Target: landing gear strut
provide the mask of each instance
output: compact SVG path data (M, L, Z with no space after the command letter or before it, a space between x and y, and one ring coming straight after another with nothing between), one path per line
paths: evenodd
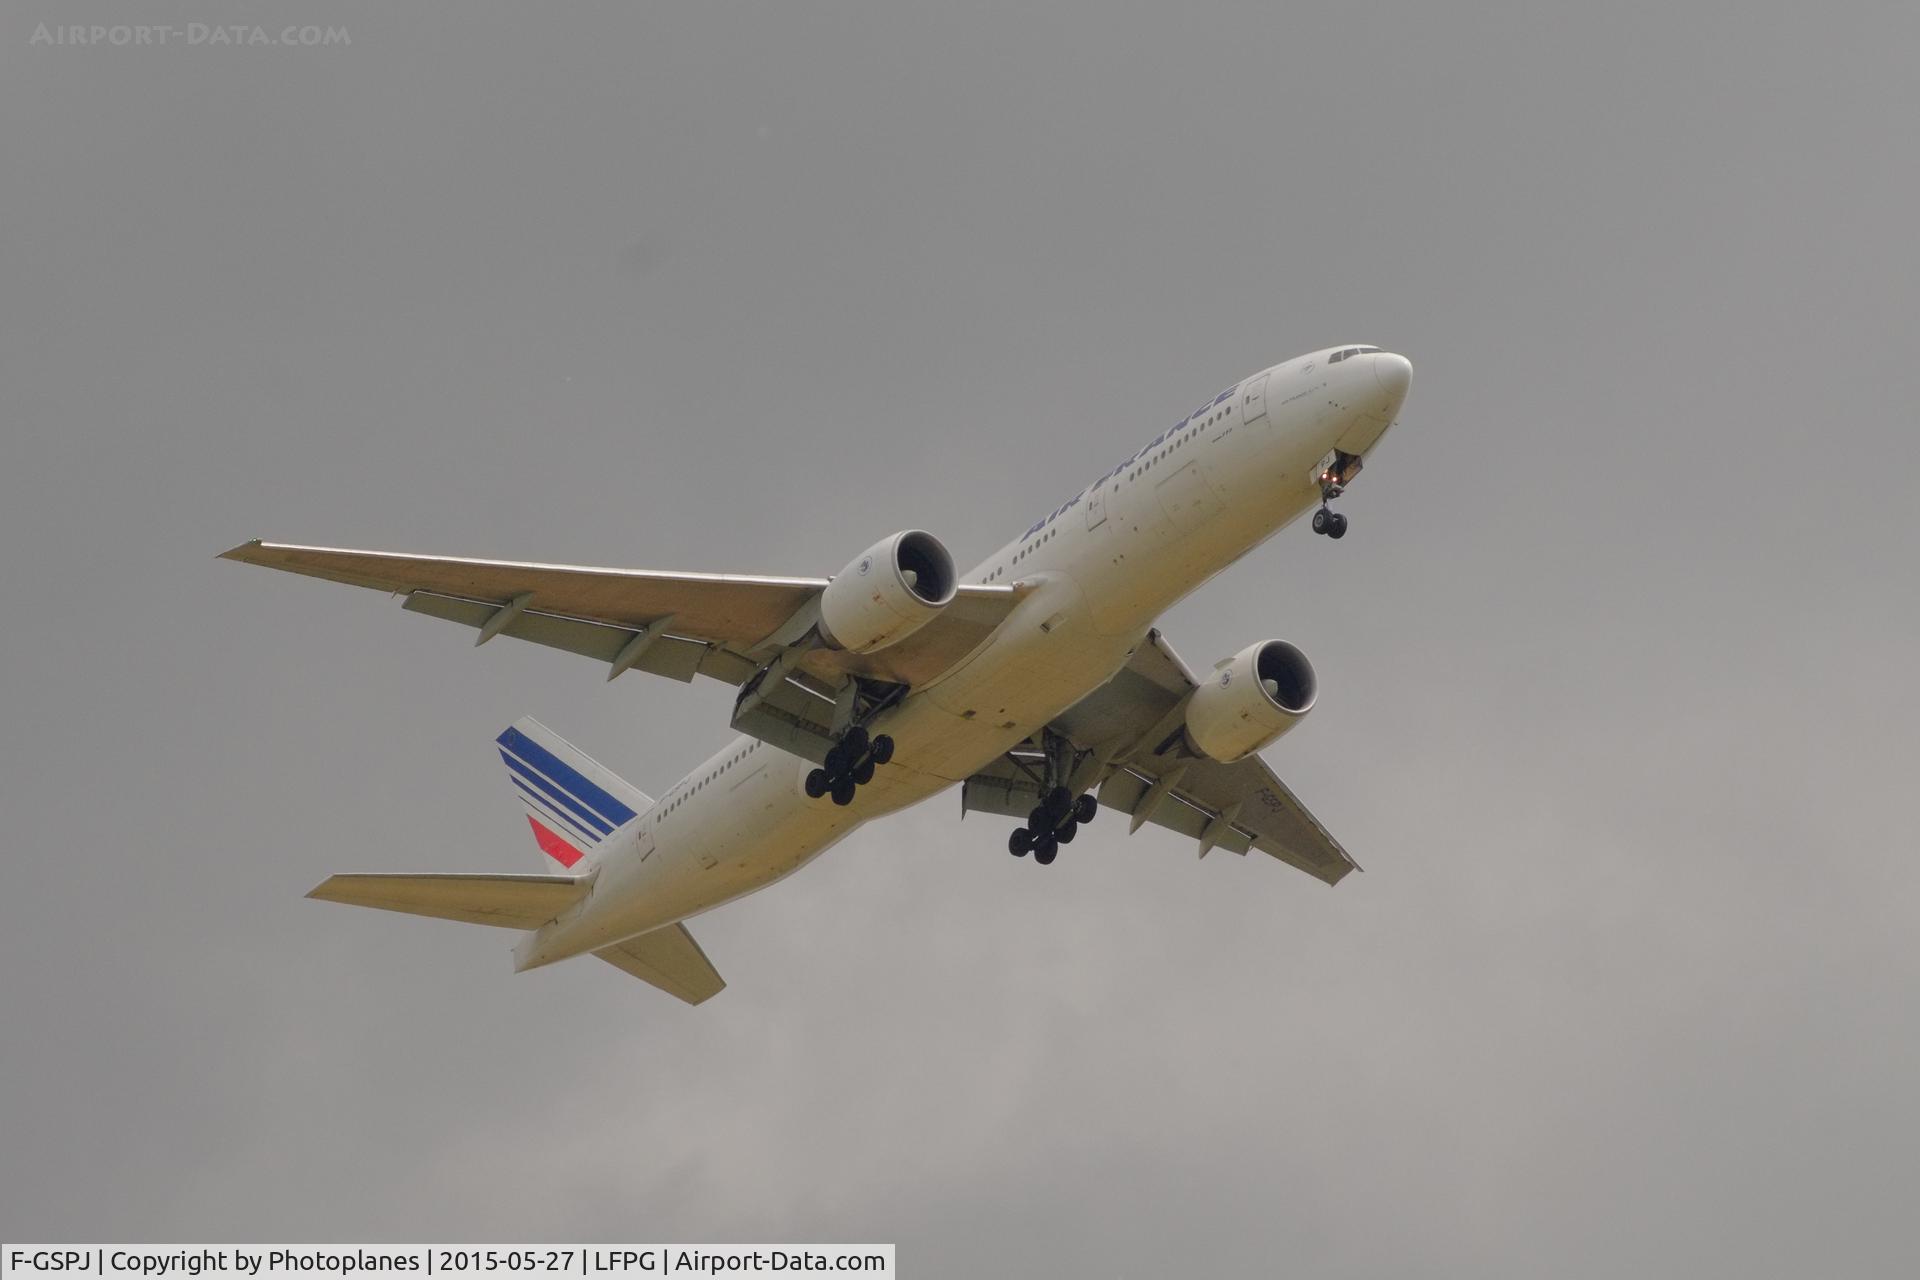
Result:
M1048 732L1045 736L1045 774L1042 781L1040 802L1030 812L1026 826L1014 829L1009 838L1009 852L1018 857L1032 852L1036 863L1047 866L1054 861L1060 845L1072 843L1080 826L1091 821L1098 811L1098 802L1091 793L1076 794L1067 782L1074 771L1076 756L1072 745L1058 735Z
M887 763L893 757L894 741L885 733L870 736L865 727L857 725L849 729L828 752L824 767L812 769L805 778L805 794L814 799L830 795L835 805L844 806L852 804L857 788L872 781L877 766Z
M1328 504L1341 495L1363 465L1360 456L1335 450L1331 459L1321 472L1318 479L1323 504L1312 517L1312 527L1315 534L1324 535L1336 540L1344 536L1348 527L1347 517L1331 510Z

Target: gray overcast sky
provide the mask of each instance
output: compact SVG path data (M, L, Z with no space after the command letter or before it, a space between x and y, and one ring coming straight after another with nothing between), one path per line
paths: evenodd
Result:
M6 604L0 779L9 828L0 913L0 1236L74 1238L895 1240L912 1276L1012 1274L1895 1275L1915 1269L1920 853L1909 810L1920 708L1916 663L1916 14L1912 5L988 6L135 6L12 6L0 26L0 596ZM1196 665L1273 634L1303 644L1323 677L1317 713L1266 755L1368 868L1332 892L1279 864L1098 824L1048 872L1004 854L1005 822L959 819L953 796L868 828L790 881L703 919L697 933L732 986L695 1010L589 961L513 977L506 934L302 901L333 870L535 869L488 739L529 710L655 793L724 737L728 692L627 677L413 616L372 594L214 561L245 537L696 570L828 573L887 531L919 524L978 559L1224 383L1291 354L1342 340L1382 343L1416 362L1408 411L1345 503L1354 531L1337 546L1295 527L1176 609L1168 633ZM344 25L347 48L35 47L38 23L129 21Z

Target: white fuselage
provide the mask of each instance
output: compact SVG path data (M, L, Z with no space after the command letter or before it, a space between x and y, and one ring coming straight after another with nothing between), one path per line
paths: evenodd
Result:
M596 865L591 891L578 905L527 938L515 955L522 970L582 953L688 918L782 879L869 820L917 803L964 780L1031 736L1117 673L1162 611L1318 503L1320 470L1334 450L1365 456L1392 422L1407 389L1407 361L1371 350L1333 362L1334 348L1282 363L1230 387L966 574L967 583L1028 584L1032 589L988 640L949 670L877 717L869 727L895 739L895 757L844 807L806 796L802 783L813 763L747 736L733 740L609 840Z

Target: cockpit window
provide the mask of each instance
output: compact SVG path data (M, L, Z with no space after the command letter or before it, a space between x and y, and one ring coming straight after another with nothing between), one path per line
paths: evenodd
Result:
M1378 352L1382 349L1374 346L1357 346L1340 350L1329 357L1328 364L1337 363L1352 356L1365 353Z

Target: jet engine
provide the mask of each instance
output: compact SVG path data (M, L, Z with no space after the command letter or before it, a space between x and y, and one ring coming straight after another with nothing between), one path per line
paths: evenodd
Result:
M1310 663L1300 648L1279 639L1253 644L1217 668L1197 688L1186 707L1185 730L1191 745L1209 758L1222 763L1236 762L1278 739L1312 708L1317 692L1317 678Z
M925 531L909 530L891 535L850 562L842 572L831 579L820 599L820 632L826 643L836 649L863 654L876 652L904 639L933 619L955 596L957 577L952 556L938 539Z

